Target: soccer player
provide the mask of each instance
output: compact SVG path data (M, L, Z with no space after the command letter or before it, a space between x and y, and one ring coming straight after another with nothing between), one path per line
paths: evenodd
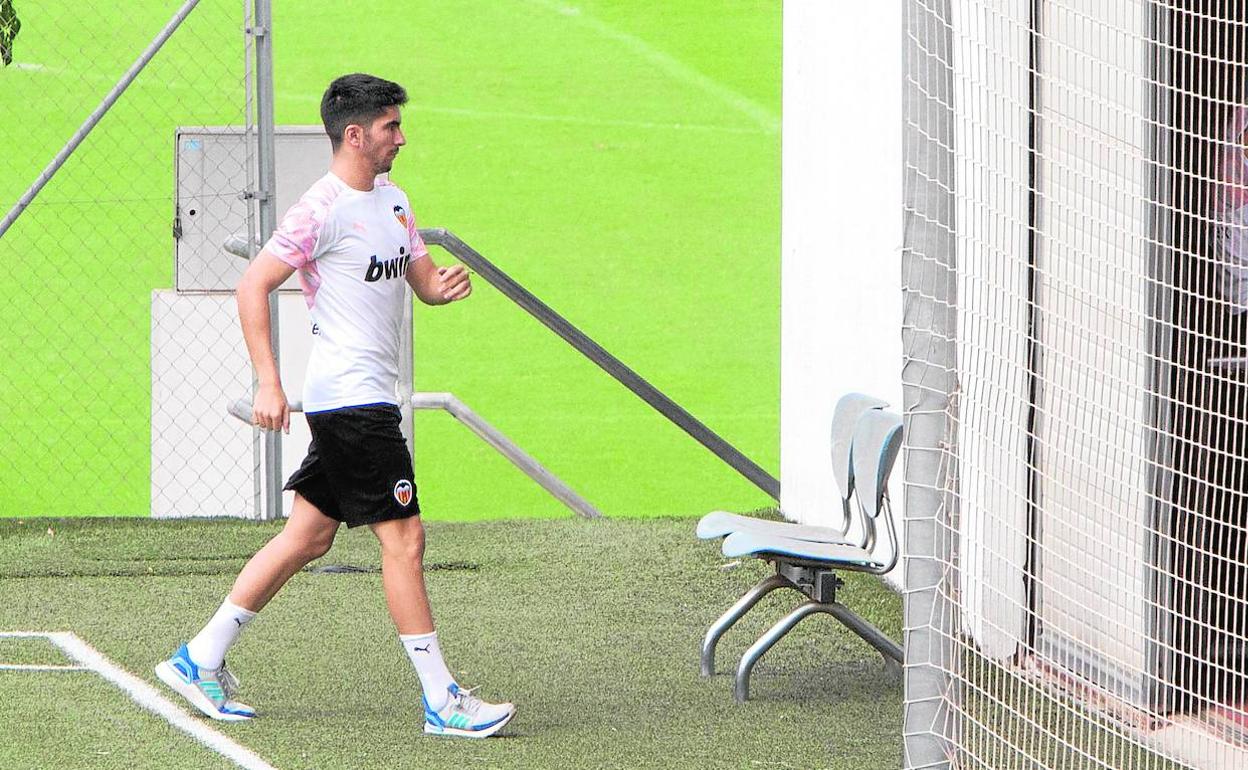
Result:
M302 398L312 438L307 457L284 487L295 492L293 509L284 529L255 554L239 574L228 597L202 630L155 669L159 678L210 718L229 721L251 719L256 711L234 698L238 680L225 667L225 653L241 632L292 575L329 550L340 525L370 527L380 542L383 585L388 608L422 687L426 733L486 738L504 726L514 714L514 705L487 703L457 684L443 661L423 578L424 533L412 478L413 462L401 432L396 385L406 283L425 304L439 305L468 298L472 286L464 266L436 267L418 233L406 194L385 177L404 142L399 109L408 99L402 86L372 76L352 73L332 82L323 96L320 112L334 152L330 170L295 203L236 287L240 322L259 383L252 422L264 430L289 430L289 409L270 344L269 296L297 269L312 321L313 344Z

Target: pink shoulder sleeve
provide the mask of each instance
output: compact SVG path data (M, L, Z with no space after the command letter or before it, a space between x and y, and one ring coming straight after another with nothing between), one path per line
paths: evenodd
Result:
M407 220L407 228L409 236L412 258L417 259L428 255L429 253L425 243L419 233L415 220L414 215L409 213Z
M318 246L321 242L326 228L332 198L315 187L307 192L285 215L264 248L292 268L300 269L319 255Z

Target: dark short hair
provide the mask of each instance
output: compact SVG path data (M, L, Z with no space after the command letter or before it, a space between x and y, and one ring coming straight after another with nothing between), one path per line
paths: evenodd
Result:
M383 113L386 108L393 106L401 106L407 102L406 90L396 83L362 73L354 73L337 78L327 88L321 102L321 118L335 152L342 143L346 127L351 124L366 125Z

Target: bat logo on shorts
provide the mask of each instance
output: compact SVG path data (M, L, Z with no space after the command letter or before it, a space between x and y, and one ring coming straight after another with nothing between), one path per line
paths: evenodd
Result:
M406 507L410 504L413 498L414 491L413 486L411 481L405 479L397 482L394 488L393 493L396 500L399 504Z

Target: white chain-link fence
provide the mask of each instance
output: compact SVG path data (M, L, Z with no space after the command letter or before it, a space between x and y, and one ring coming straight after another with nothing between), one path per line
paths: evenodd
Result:
M13 0L0 9L0 42L12 58L0 72L0 98L6 109L0 124L0 213L19 214L0 240L0 478L0 515L255 515L259 510L261 445L253 430L226 415L226 404L250 392L252 377L235 317L232 289L246 262L221 249L220 232L258 233L257 150L253 72L255 60L251 0L115 3L98 0ZM185 19L28 206L18 204L137 59L185 12Z

